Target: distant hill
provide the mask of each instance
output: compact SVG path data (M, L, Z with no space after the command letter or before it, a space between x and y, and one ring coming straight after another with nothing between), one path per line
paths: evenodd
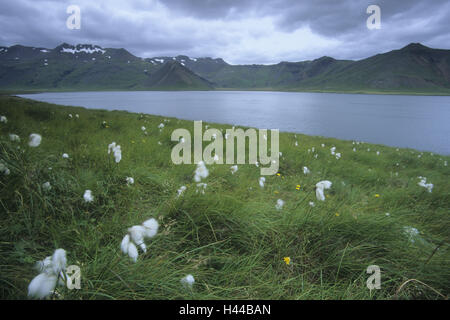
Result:
M190 70L177 63L178 65L171 63L169 67L162 63L151 63L135 56L124 49L113 49L90 45L79 45L75 46L63 44L53 49L26 47L18 45L10 47L0 47L0 89L67 90L150 90L163 89L208 90L212 88L210 83L195 74Z
M356 92L430 93L450 94L450 50L433 49L414 42L401 49L388 52L357 61L347 60L338 60L326 56L311 61L293 62L282 62L271 65L230 65L220 58L193 58L182 55L174 57L158 57L142 59L133 55L124 49L103 48L93 45L81 45L73 46L65 43L53 49L26 47L18 45L9 47L0 47L0 89L74 90L209 90L214 88L227 89L259 90L263 89L280 90Z

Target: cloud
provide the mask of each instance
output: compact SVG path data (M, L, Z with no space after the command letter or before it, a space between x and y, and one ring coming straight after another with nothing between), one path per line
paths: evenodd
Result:
M227 62L238 64L249 63L276 63L280 61L298 61L317 58L326 55L341 59L360 59L378 53L400 48L411 42L419 42L432 47L449 48L450 40L450 3L444 0L426 1L417 0L403 1L380 0L375 3L381 7L381 30L366 29L367 7L373 2L365 0L328 0L306 1L274 0L134 0L127 1L111 0L90 1L86 0L69 1L43 0L16 0L3 4L0 13L0 45L20 44L52 48L63 42L72 43L90 43L108 47L121 47L138 56L147 57L184 54L195 57L207 56L224 58ZM81 7L81 30L66 29L67 5L76 4Z

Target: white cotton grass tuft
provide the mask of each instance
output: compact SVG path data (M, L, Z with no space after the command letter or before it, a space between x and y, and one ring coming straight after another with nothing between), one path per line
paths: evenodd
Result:
M1 123L5 123L6 124L7 123L7 119L6 116L0 116L0 121Z
M315 203L311 201L310 200L309 204L311 207L315 207Z
M198 193L200 191L201 194L205 194L205 191L207 187L207 184L205 183L198 183L197 186L196 193Z
M127 185L131 185L134 184L134 178L130 177L126 177L126 181Z
M56 249L52 257L52 266L54 274L57 275L65 271L67 263L66 252L64 249Z
M36 262L36 268L40 274L34 278L33 278L28 287L28 296L32 298L39 299L43 299L49 296L54 293L57 283L58 278L65 278L65 271L67 263L66 252L64 249L56 249L52 256L47 256L44 260Z
M434 186L432 183L427 183L426 178L424 177L420 177L418 178L422 180L418 183L418 185L427 189L429 193L431 193Z
M265 177L260 177L259 180L259 184L261 188L264 188L265 182L266 181Z
M42 189L45 191L50 191L52 187L51 186L50 182L46 182L42 184Z
M29 135L29 141L28 145L31 147L38 147L41 143L42 140L42 136L38 134L34 133Z
M303 173L306 175L310 173L310 171L305 165L303 168Z
M116 144L117 143L113 142L112 143L108 145L108 154L109 154L113 153L114 159L115 157L115 162L118 163L121 161L122 157L121 146Z
M202 161L200 161L197 165L197 167L195 171L194 180L196 182L200 182L203 178L207 178L209 174L209 172L205 165L206 164Z
M144 126L142 126L141 129L142 131L146 131L146 127Z
M86 203L89 203L94 201L94 196L93 198L92 191L90 190L85 190L83 197Z
M70 156L66 153L63 153L62 156L63 159L68 159L69 157Z
M10 141L16 142L20 142L20 137L18 135L14 134L9 134Z
M160 123L158 126L159 129L162 129L166 126L162 123Z
M141 225L132 226L131 228L128 228L128 232L122 239L120 247L122 252L127 255L131 258L133 262L137 262L138 254L139 256L137 246L139 246L144 253L147 252L147 248L145 242L144 243L145 238L152 238L158 233L159 224L157 220L153 218L147 220Z
M159 226L159 224L157 220L153 218L146 220L143 224L143 225L145 229L145 237L148 238L152 238L157 234Z
M283 207L285 202L281 199L279 199L278 198L277 203L275 207L277 210L281 210Z
M321 201L325 201L324 190L324 189L328 189L331 188L332 184L331 182L327 180L325 180L318 182L316 185L316 198Z
M177 197L181 196L183 192L187 189L186 186L181 186L177 191Z
M330 149L331 155L335 155L336 147L333 147Z
M230 167L231 171L232 175L233 174L238 171L238 166L236 165L234 165Z
M189 274L188 274L180 280L180 281L184 288L192 288L195 282L193 275Z
M9 175L10 174L10 170L1 159L0 161L0 172L5 175Z
M404 226L403 231L404 229L404 234L408 237L410 242L413 243L414 243L417 238L418 238L420 233L419 230L413 227L409 226Z
M57 276L53 274L42 273L37 276L33 278L28 287L28 296L32 298L39 299L43 299L51 295L54 291L56 286L57 280Z

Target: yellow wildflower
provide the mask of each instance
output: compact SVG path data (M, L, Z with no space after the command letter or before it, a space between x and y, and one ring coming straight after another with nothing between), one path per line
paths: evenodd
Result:
M284 257L283 259L286 264L289 265L290 265L290 261L291 261L290 257Z

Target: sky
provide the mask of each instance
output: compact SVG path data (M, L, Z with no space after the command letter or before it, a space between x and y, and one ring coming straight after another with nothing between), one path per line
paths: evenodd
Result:
M270 64L282 61L299 61L316 59L322 56L356 60L403 47L412 42L418 42L433 48L450 49L450 0L383 0L377 1L353 0L156 0L0 0L0 46L10 46L16 44L38 47L53 48L64 42L71 44L93 44L108 48L124 48L139 57L148 57L186 55L192 57L219 57L232 64ZM67 29L66 22L70 15L66 12L69 5L77 5L81 10L80 29ZM366 12L369 5L379 5L381 29L367 29L366 21L371 15Z

